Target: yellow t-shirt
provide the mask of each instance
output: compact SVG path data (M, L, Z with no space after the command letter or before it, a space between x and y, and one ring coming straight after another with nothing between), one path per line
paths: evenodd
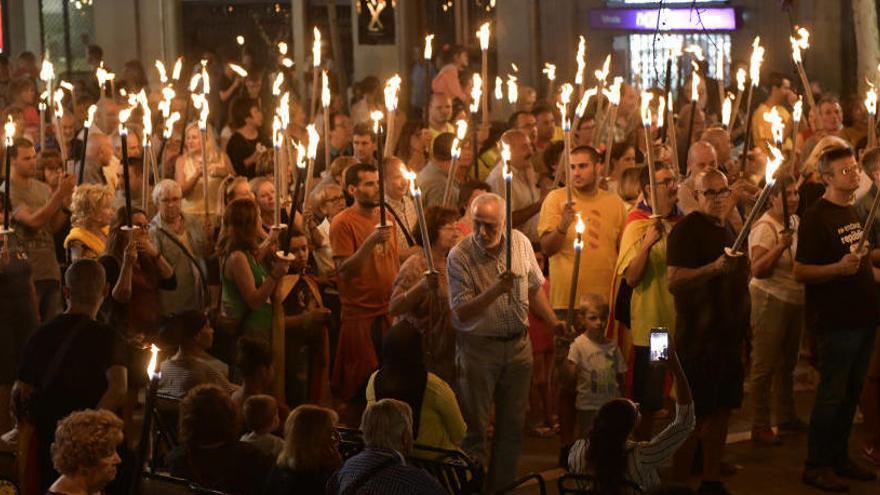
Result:
M597 293L609 298L614 269L618 255L619 242L626 220L626 209L624 203L616 194L601 190L589 196L573 190L574 210L580 213L587 227L583 237L584 245L580 262L576 300L578 301L587 293ZM568 306L574 260L575 221L569 228L563 245L559 252L549 258L550 277L551 281L550 304L555 309L564 309ZM550 192L544 201L540 214L538 229L539 236L549 233L557 228L567 197L565 188L559 188Z

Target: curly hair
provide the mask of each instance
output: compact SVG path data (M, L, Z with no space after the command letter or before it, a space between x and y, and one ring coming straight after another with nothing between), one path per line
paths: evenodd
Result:
M305 404L297 407L289 414L284 427L284 447L277 460L277 464L293 470L307 471L318 470L335 470L343 463L336 444L333 440L338 416L336 412L330 409L314 405Z
M236 440L239 429L239 418L234 404L229 394L217 385L209 384L203 384L191 389L180 404L179 433L181 444L190 452L199 446L212 444L232 442Z
M97 184L81 184L76 187L72 197L72 214L71 221L74 226L82 227L90 217L100 210L104 201L112 202L114 195L113 191L109 186Z
M80 469L94 467L104 458L112 456L123 439L123 421L110 411L104 410L83 410L71 414L59 422L55 431L55 439L51 447L51 454L53 465L58 472L67 476L76 475Z

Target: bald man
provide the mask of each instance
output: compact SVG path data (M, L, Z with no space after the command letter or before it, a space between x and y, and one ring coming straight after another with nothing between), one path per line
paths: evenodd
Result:
M696 195L696 188L695 181L697 176L708 167L717 167L718 162L716 150L708 141L697 141L691 145L686 156L687 172L687 176L680 185L678 191L678 204L686 215L699 208Z
M510 199L513 210L513 227L521 231L533 242L539 242L538 227L539 214L544 199L544 195L538 186L538 175L531 161L534 153L530 137L523 130L509 130L503 134L501 140L510 147L511 154L509 165L513 176ZM487 178L486 181L495 193L503 197L505 193L504 179L502 173L503 165L500 159Z
M85 161L84 162L83 183L104 184L111 184L115 187L116 181L113 173L113 183L109 183L104 172L105 167L110 167L115 159L112 140L110 136L105 134L98 134L94 135L90 134L86 149Z

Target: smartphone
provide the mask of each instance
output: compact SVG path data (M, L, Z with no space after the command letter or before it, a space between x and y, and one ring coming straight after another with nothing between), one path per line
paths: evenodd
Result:
M669 335L667 327L655 327L650 330L649 339L650 362L658 362L668 360Z

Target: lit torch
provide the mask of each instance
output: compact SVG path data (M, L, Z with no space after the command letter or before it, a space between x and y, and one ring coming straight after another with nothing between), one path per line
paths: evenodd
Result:
M573 204L573 193L570 161L571 141L571 120L568 113L568 106L573 90L573 86L568 83L562 84L560 95L560 101L557 105L560 111L563 131L564 135L564 146L562 164L564 168L566 180L566 190L567 204Z

